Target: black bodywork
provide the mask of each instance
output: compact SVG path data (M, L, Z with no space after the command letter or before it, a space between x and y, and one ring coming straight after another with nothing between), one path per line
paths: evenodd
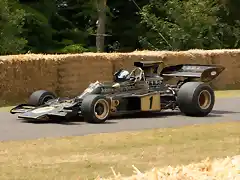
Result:
M224 67L217 65L184 64L164 67L163 69L159 69L163 63L162 61L140 61L134 63L135 68L130 75L120 80L116 77L122 70L116 71L112 82L99 82L91 83L87 89L78 96L71 98L63 98L55 97L39 105L21 104L13 108L10 112L13 114L20 113L18 117L31 120L49 120L49 119L62 117L66 118L70 118L78 116L83 116L82 109L82 103L85 98L90 95L95 95L104 96L108 101L110 105L110 115L116 114L140 112L145 111L160 111L166 109L170 109L174 110L178 106L177 97L178 91L182 84L191 81L209 82L218 76L224 69ZM181 79L175 84L167 84L164 79L179 78ZM151 104L154 97L155 104Z

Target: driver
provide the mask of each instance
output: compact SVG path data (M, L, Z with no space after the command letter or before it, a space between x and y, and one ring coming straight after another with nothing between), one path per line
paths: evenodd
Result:
M141 81L144 76L142 69L138 68L134 68L136 69L132 70L132 72L130 73L126 70L121 69L117 72L114 74L114 81L117 82L123 82L127 80L134 81L135 81L135 82L140 80Z
M129 76L130 73L126 70L122 69L121 69L115 73L114 76L114 81L117 82L121 82L126 81L128 76Z

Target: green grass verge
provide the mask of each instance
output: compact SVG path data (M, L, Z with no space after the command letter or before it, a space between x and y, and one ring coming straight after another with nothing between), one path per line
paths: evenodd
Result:
M7 112L11 110L14 106L8 106L4 107L0 107L0 112Z
M236 97L240 97L240 90L227 90L223 91L215 91L216 96L217 98L221 98Z
M234 122L230 123L225 123L191 126L174 129L173 128L149 130L138 132L124 132L109 134L101 134L84 136L33 140L26 141L0 142L0 180L22 179L26 180L61 179L86 179L84 178L92 179L99 175L103 177L109 177L112 173L110 168L112 167L123 175L127 176L132 174L132 165L134 165L142 171L150 170L153 167L159 167L171 165L174 166L178 164L187 164L200 161L208 157L213 158L231 156L240 154L240 123Z

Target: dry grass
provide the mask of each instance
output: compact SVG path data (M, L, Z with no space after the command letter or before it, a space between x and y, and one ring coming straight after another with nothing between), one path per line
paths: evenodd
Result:
M112 174L111 167L124 176L132 176L132 165L134 165L142 171L146 171L154 167L176 166L182 164L186 164L198 162L208 157L213 158L232 156L236 155L240 153L240 123L226 123L206 125L192 126L175 129L162 129L148 130L140 132L123 132L111 134L101 134L76 137L69 137L53 139L42 139L31 141L0 142L0 180L13 179L30 179L38 180L47 179L62 179L75 180L81 177L80 179L92 179L98 176L112 178Z

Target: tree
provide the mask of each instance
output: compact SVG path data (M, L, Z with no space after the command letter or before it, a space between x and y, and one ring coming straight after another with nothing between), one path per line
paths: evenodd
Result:
M107 0L96 0L96 3L98 14L97 28L96 43L97 51L99 52L103 52L104 50L104 40L105 32L106 16L106 6Z
M27 47L30 51L38 53L38 52L51 53L80 53L86 51L90 49L92 45L95 46L95 38L92 44L92 40L94 36L90 35L93 34L93 24L92 19L97 18L95 10L91 1L77 0L34 0L20 0L23 8L27 12L26 17L24 29L24 36L28 41L28 45ZM95 21L94 24L95 27Z
M16 2L9 0L1 0L0 3L0 53L1 55L21 53L24 47L27 42L24 38L21 37L22 29L22 28L24 24L24 12L23 10L18 8L19 6L18 2Z
M113 0L108 0L108 4L109 10L107 16L108 14L107 32L112 36L107 36L106 41L108 45L107 49L108 51L129 52L133 51L137 49L141 49L141 45L139 42L139 38L141 35L145 35L146 31L145 29L140 26L141 18L138 13L143 6L148 4L150 0L140 0L136 1L132 0L123 0L119 1Z
M240 19L238 16L238 5L240 4L238 0L187 0L183 1L179 0L120 0L122 1L109 0L19 0L19 3L14 0L0 0L0 13L1 17L0 22L0 53L4 54L15 53L30 51L34 53L79 53L87 51L110 52L128 52L136 49L173 50L184 50L196 48L205 49L228 48L238 48L240 39Z
M225 22L222 22L218 15L221 6L217 0L189 0L185 1L175 0L152 0L148 5L144 6L143 11L140 13L142 18L142 23L149 32L146 35L146 39L149 39L158 49L177 50L184 50L197 48L200 49L215 49L229 47L233 47L232 45L230 46L224 39L227 31L234 32L233 37L237 43L240 38L239 29L234 28L230 25Z
M21 6L21 7L25 12L25 19L23 29L23 36L28 42L26 48L25 46L25 51L30 51L34 53L43 52L47 52L52 49L54 43L52 39L53 37L54 30L49 22L55 12L55 7L54 1L40 0L42 1L32 0L20 0Z

